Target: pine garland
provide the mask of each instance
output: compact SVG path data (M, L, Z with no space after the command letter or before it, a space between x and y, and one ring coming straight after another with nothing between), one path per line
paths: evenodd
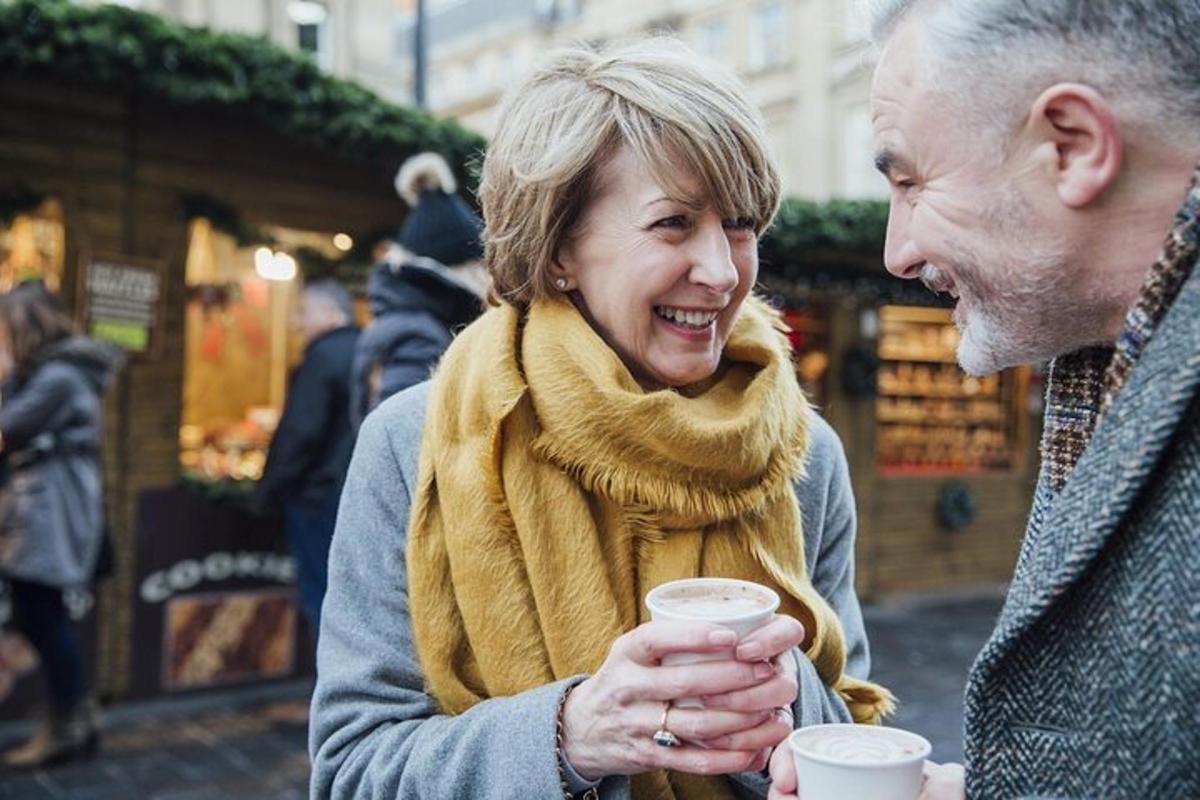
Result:
M261 38L180 26L153 14L113 5L77 6L65 0L18 0L0 3L0 74L50 77L136 92L178 105L239 106L288 137L355 160L399 162L422 149L439 151L458 169L465 185L475 185L468 168L476 163L485 141L453 121L436 119L425 112L388 103L360 85L326 75L305 55L292 53Z
M0 73L9 76L43 76L140 93L170 104L236 106L291 138L350 159L398 163L421 150L438 150L452 164L468 194L473 187L486 140L450 120L439 120L425 112L388 103L360 85L324 74L309 57L288 51L264 39L181 26L153 14L113 5L78 6L64 0L0 0ZM886 202L837 200L825 202L788 198L760 247L764 280L791 281L849 264L854 274L882 273L881 256L886 227ZM28 199L13 197L11 213L25 209ZM241 225L232 211L225 227L233 231Z

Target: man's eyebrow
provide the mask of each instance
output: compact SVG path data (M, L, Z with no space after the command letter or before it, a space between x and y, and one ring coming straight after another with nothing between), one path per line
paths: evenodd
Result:
M902 156L889 149L885 148L877 152L874 158L874 163L877 170L890 179L895 171L910 173L913 171L910 162Z

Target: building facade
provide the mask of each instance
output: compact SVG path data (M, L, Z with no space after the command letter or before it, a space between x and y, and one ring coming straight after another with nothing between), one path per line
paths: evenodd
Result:
M453 117L486 136L493 131L501 93L555 46L577 41L601 44L655 31L676 34L699 52L731 67L742 77L765 116L770 141L782 166L786 193L815 198L885 196L886 186L871 166L868 98L871 55L853 11L853 0L427 0L427 106L435 115ZM184 23L265 36L288 47L310 51L321 66L338 76L357 80L393 102L412 103L415 0L123 0L122 4L158 13Z

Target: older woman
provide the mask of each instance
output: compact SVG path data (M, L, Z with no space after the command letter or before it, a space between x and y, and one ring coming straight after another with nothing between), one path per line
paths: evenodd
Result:
M653 40L605 54L573 50L553 58L508 97L482 170L486 256L499 302L452 344L432 382L394 397L366 421L350 471L331 557L311 727L314 796L348 798L541 798L557 796L695 798L766 795L766 759L794 725L879 718L891 701L885 691L866 682L867 649L852 579L854 513L844 457L834 434L805 405L776 316L750 294L757 275L757 240L778 207L779 183L757 115L732 77L671 42ZM775 620L744 639L709 625L650 622L640 599L661 582L697 575L750 579L774 588L784 600ZM737 659L681 666L661 664L668 653L732 650ZM686 744L662 747L653 734L664 726ZM674 708L673 699L703 697L703 708Z

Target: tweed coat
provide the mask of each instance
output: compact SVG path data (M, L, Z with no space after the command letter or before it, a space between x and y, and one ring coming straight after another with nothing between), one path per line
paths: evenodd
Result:
M1055 494L1043 469L1011 591L996 629L972 669L966 696L967 794L971 800L1033 797L1162 800L1200 797L1200 363L1200 268L1194 269L1116 397L1064 487Z

